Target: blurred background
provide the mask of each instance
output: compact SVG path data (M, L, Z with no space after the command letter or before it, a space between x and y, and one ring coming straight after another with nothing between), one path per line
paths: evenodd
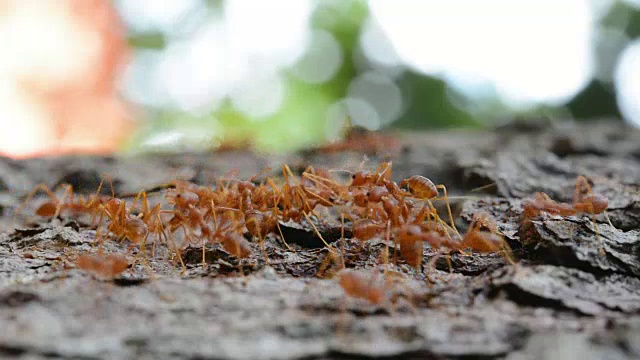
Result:
M448 127L487 128L516 118L573 119L580 121L605 117L640 125L640 0L371 0L272 0L266 1L232 0L0 0L0 125L0 154L15 157L80 152L203 150L219 147L251 147L260 151L287 151L339 140L347 120L368 129L428 129Z

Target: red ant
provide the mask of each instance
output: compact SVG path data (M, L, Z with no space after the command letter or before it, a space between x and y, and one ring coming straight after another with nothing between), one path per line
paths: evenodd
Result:
M96 214L98 213L102 204L107 201L108 197L99 195L106 177L103 177L95 193L87 198L80 195L76 198L71 184L63 184L59 186L64 188L64 192L61 198L58 198L54 192L44 184L37 185L27 196L21 206L16 209L16 215L19 215L24 208L38 191L43 191L50 199L43 203L36 209L35 214L39 216L54 218L66 210L75 215L80 214L87 214L92 215L92 226L94 222ZM113 185L110 178L106 176L109 180L113 195Z
M430 180L424 176L416 175L403 180L400 184L400 188L406 186L413 197L424 200L430 201L435 199L438 195L438 189L442 189L444 195L444 199L446 203L451 226L458 235L458 232L454 222L453 216L446 187L442 184L436 185Z
M505 257L511 264L516 264L512 257L510 248L502 236L498 232L497 225L494 219L484 213L476 213L473 218L470 224L467 232L463 237L461 245L463 247L470 248L475 251L483 253L492 253L500 251L504 251ZM481 230L484 225L489 231Z
M524 216L526 218L536 218L542 211L553 215L568 216L576 214L576 210L572 205L564 203L559 203L553 200L544 192L535 192L535 199L528 199L523 202Z
M352 174L352 181L349 187L352 188L356 187L369 186L374 186L382 184L387 181L391 181L392 166L392 162L385 162L378 166L374 174L364 171L359 171Z
M546 194L542 192L536 192L534 200L528 199L523 202L524 214L525 218L532 218L538 216L542 211L553 215L567 216L574 215L578 213L585 213L593 215L602 213L608 208L608 201L604 196L597 194L593 194L588 181L584 176L579 176L576 181L575 191L572 204L563 203L554 201Z
M576 181L575 189L573 199L573 206L577 213L583 213L590 214L598 242L600 243L600 254L604 256L605 255L605 251L598 233L597 224L595 216L603 212L610 226L613 226L605 212L608 207L608 200L603 196L598 194L594 194L587 178L583 176L579 176Z
M236 232L232 232L224 235L220 240L225 250L238 258L245 258L249 257L252 253L252 249L248 241L240 234Z
M96 255L86 253L81 255L76 259L75 263L78 268L95 274L104 277L113 278L129 268L129 263L125 256L117 254L109 254L105 255L100 252Z
M370 219L362 219L355 222L353 226L353 236L363 242L379 236L383 234L387 227L386 225L378 223Z
M593 215L603 213L608 207L608 201L604 196L597 194L593 194L591 187L587 179L583 176L579 176L576 181L575 191L573 198L573 205L576 211Z
M591 214L597 239L601 241L598 234L595 215L605 212L608 206L608 201L604 196L597 194L593 194L591 187L587 178L583 176L578 176L575 187L572 204L563 203L554 201L546 194L542 192L536 192L534 200L528 199L523 202L524 218L535 218L542 212L554 215L565 216L575 215L581 213ZM600 253L604 255L604 249L601 244L600 249Z
M420 268L422 264L423 254L423 244L424 238L422 229L419 225L411 224L405 224L405 225L397 229L395 235L396 242L400 245L400 253L409 265L416 268Z
M339 279L339 283L347 296L355 298L363 299L374 305L381 305L388 300L388 296L386 286L379 278L370 274L360 271L348 269L343 269L338 273Z

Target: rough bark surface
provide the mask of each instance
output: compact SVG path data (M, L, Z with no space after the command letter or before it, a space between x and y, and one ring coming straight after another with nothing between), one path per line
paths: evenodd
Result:
M217 246L206 248L207 268L201 268L201 248L186 249L187 272L159 256L140 263L114 280L99 279L75 269L70 257L93 246L95 232L80 220L67 218L48 221L35 217L30 206L20 215L14 213L28 192L40 182L52 187L70 182L78 192L94 192L105 172L112 178L116 194L134 193L180 178L204 184L237 167L239 178L249 178L266 166L277 170L283 162L300 171L308 165L353 170L363 161L363 154L346 151L332 153L312 152L273 157L237 152L121 157L92 157L80 156L19 161L0 159L0 322L0 357L61 358L309 359L386 357L390 358L629 359L640 357L640 132L610 121L584 125L566 124L542 127L513 125L488 133L450 132L398 135L399 146L390 148L394 153L370 155L368 165L392 159L395 180L419 174L446 185L452 196L465 196L454 201L458 226L463 229L477 210L494 215L518 262L514 266L498 255L454 254L451 259L452 272L444 258L434 262L435 268L416 271L400 262L399 266L407 275L393 305L378 307L346 297L336 280L316 277L328 252L307 225L282 224L285 238L295 245L295 251L286 250L278 238L267 238L266 247L271 264L267 266L257 244L253 244L256 255L240 263ZM593 190L609 198L608 221L600 214L594 224L590 216L559 217L543 215L532 221L522 221L522 201L541 190L555 199L570 202L576 176L585 174L593 183ZM364 244L348 240L345 249L347 267L375 267L385 241ZM322 234L331 241L340 238L340 221L327 219L319 223ZM107 251L127 251L127 244L106 241ZM427 265L435 252L425 248L424 259Z

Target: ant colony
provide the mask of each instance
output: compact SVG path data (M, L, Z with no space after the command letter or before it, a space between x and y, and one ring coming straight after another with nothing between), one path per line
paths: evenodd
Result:
M139 258L149 267L147 259L157 256L161 247L168 253L172 263L186 271L183 255L188 246L202 249L202 266L206 267L206 248L216 246L240 263L263 259L267 265L270 261L265 241L278 240L287 251L294 251L283 236L282 227L292 222L312 230L327 249L325 258L317 263L316 276L335 278L346 296L382 306L391 302L394 285L405 276L421 276L430 283L436 281L428 273L435 268L436 260L445 256L451 269L450 255L454 252L464 256L474 253L492 253L501 255L510 264L516 263L510 247L498 228L497 221L487 213L477 211L463 234L458 229L450 205L446 187L417 174L398 182L392 181L392 163L386 161L374 171L359 171L351 173L351 181L338 180L333 171L309 167L296 177L287 165L282 165L282 177L268 177L269 169L265 169L249 180L236 179L233 175L218 178L212 186L203 186L178 179L149 192L141 191L134 196L116 197L112 187L110 196L101 195L104 179L94 194L86 196L75 194L71 185L64 185L62 196L42 184L34 188L17 211L21 212L40 190L47 195L47 200L39 204L33 212L38 216L48 218L66 217L78 220L83 218L88 226L95 229L95 251L74 255L75 267L102 277L112 278L128 270ZM522 221L528 221L544 214L559 216L589 215L593 217L604 212L608 205L607 198L593 193L586 177L579 176L572 203L557 202L541 191L523 202ZM345 242L352 244L349 251L363 251L373 242L384 244L378 258L383 258L384 268L356 269L345 253ZM331 243L325 241L318 226L330 218L337 219L341 227L341 238ZM104 241L126 242L128 250L136 249L134 260L126 254L106 253ZM444 202L447 211L437 211L434 202Z

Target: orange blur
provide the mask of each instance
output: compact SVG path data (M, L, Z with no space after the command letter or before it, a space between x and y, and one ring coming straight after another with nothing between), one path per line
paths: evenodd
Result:
M125 39L125 28L110 0L0 0L0 42L5 60L0 62L0 154L16 158L77 152L88 153L108 153L117 150L133 129L130 107L118 96L117 83L129 58L130 51Z

